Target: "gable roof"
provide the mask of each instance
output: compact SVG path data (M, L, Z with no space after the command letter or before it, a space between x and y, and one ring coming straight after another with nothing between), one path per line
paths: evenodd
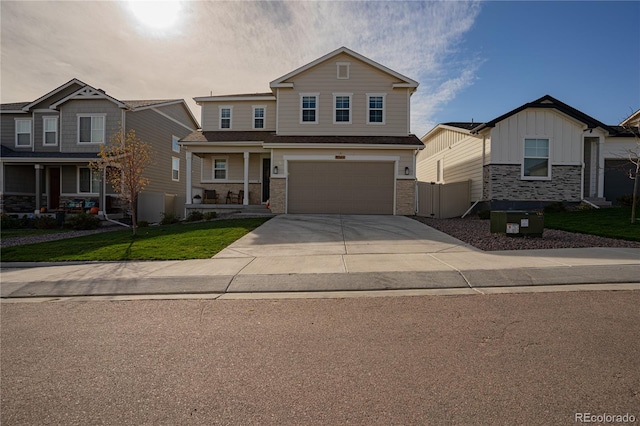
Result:
M105 91L100 89L96 89L89 85L85 85L85 86L81 88L69 95L50 105L51 109L56 109L60 105L70 100L75 99L104 99L110 101L114 103L120 108L124 108L127 106L125 104L109 95L107 95Z
M630 125L634 123L640 123L640 109L633 113L623 121L619 125L624 126Z
M472 129L472 133L476 133L486 128L492 128L498 123L526 109L532 108L555 109L587 125L587 129L591 129L599 127L612 134L616 131L610 126L606 125L592 117L548 95L546 95L536 100L525 104L488 122L479 125Z
M291 72L274 80L270 84L270 88L287 87L293 87L293 83L288 83L286 81L299 74L310 69L323 62L343 53L351 56L379 70L396 78L402 82L393 84L394 89L404 87L412 89L411 92L415 91L419 84L418 82L405 76L382 65L360 54L345 47L341 47L303 66L298 68Z
M27 111L34 106L40 103L46 99L52 97L57 94L69 87L75 84L83 87L87 86L87 84L75 78L74 78L44 95L32 102L24 106L23 110Z

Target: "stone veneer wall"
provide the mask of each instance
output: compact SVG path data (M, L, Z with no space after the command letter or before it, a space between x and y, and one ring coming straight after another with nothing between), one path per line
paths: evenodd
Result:
M238 195L240 190L244 190L244 184L240 183L217 183L215 184L203 184L204 189L209 190L216 190L218 195L218 204L225 204L228 191L233 192L233 203L236 204ZM261 183L249 183L249 205L260 205L262 196L261 191Z
M414 180L398 179L396 182L396 215L415 215L415 199L416 193L415 182Z
M488 200L543 201L558 201L577 202L581 200L581 166L552 166L552 180L521 180L521 165L489 165L483 167L483 199Z
M35 195L24 195L2 194L2 210L6 213L33 213L36 206L36 199ZM44 194L41 199L41 207L47 207L47 198Z
M282 178L272 178L270 181L270 209L272 213L279 214L285 214L285 201L286 183L286 179Z

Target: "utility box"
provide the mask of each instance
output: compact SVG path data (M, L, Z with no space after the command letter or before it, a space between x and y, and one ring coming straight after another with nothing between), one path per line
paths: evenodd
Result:
M542 213L530 211L492 211L490 219L491 225L490 227L491 233L502 233L508 236L519 236L542 237L544 226L544 217Z

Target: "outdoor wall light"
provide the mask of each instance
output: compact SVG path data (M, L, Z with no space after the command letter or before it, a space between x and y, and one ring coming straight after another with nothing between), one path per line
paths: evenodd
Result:
M409 175L410 174L410 170L409 167L405 167L405 175Z
M278 166L274 166L273 173L277 175L278 173Z

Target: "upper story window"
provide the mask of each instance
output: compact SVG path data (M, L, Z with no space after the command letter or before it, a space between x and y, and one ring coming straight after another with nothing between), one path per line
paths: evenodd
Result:
M222 129L231 129L232 127L232 107L220 107L219 110L220 117L219 124L219 128Z
M32 119L15 119L15 147L30 147L32 144Z
M385 124L385 94L367 94L367 124Z
M58 129L58 117L43 117L43 146L53 146L57 145L58 141Z
M97 115L87 114L78 115L78 143L104 143L105 139L105 115L103 114Z
M265 113L266 107L264 106L253 106L253 128L256 129L263 129L265 126Z
M180 152L179 138L177 136L173 136L172 134L172 150L175 152Z
M350 63L348 62L338 62L336 63L337 67L337 79L349 79L350 69Z
M352 94L334 94L334 123L338 123L351 124L351 98Z
M319 94L301 94L301 123L318 124L318 104Z
M522 178L534 180L537 179L549 179L551 175L549 156L549 139L545 138L528 138L524 140L524 155L522 169Z

